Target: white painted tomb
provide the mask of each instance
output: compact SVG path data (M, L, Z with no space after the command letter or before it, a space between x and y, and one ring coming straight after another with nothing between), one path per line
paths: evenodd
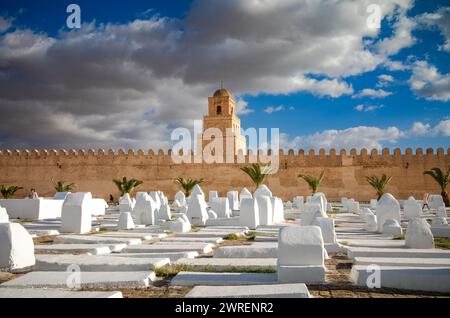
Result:
M201 194L197 194L193 196L191 195L190 197L186 214L189 219L190 223L197 226L204 226L206 222L208 219L207 209L207 205L204 199L205 198Z
M92 196L90 192L78 192L69 194L64 201L62 209L61 224L61 232L68 233L82 234L87 233L91 231L91 221L92 217L89 209L90 207L90 201L92 200Z
M342 251L343 248L338 244L336 235L335 230L335 224L334 219L330 218L316 217L312 223L312 225L320 227L325 248L328 253L336 253Z
M269 225L273 224L273 210L272 206L271 199L269 196L263 195L255 195L258 205L259 215L259 219L260 225Z
M375 232L378 230L377 219L376 215L372 214L366 214L365 217L366 222L364 228L366 231L371 232Z
M227 218L231 217L231 211L229 203L229 198L221 197L216 197L218 198L213 198L210 205L211 205L211 209L216 213L217 213L217 217L222 218Z
M4 207L8 212L9 217L12 219L42 220L44 219L55 218L61 217L62 206L64 201L62 200L58 200L42 198L36 199L0 199L0 206Z
M240 191L239 195L240 203L241 205L242 200L245 198L252 198L253 196L251 192L246 188L245 187Z
M436 216L443 218L447 218L447 214L445 206L439 206L437 209Z
M272 211L273 211L272 216L272 222L276 224L276 223L280 223L285 221L284 216L284 209L283 202L280 198L276 197L271 197Z
M398 220L391 219L387 219L384 223L382 231L383 234L391 235L395 237L398 237L402 235L403 233L403 231Z
M434 242L434 238L429 225L426 220L418 217L409 221L408 226L406 232L405 246L409 248L424 249L433 249L435 246Z
M158 218L161 219L166 220L170 220L172 216L172 215L169 204L163 203L160 208L157 214Z
M156 224L156 218L157 210L155 201L147 193L143 193L136 197L136 203L133 210L132 214L135 218L136 224L147 225L152 225Z
M149 196L152 198L155 203L156 210L158 211L160 208L162 204L160 196L158 192L156 191L151 191L153 192L149 192Z
M9 216L6 209L2 207L0 207L0 223L8 223L9 221Z
M370 202L370 208L372 209L376 209L378 201L377 199L371 199Z
M216 219L218 218L218 214L214 211L212 209L208 209L207 211L208 215L208 219Z
M391 219L396 220L400 223L400 206L397 200L389 193L385 193L379 200L377 205L376 212L378 227L378 232L383 233L383 227L386 220Z
M185 194L181 191L179 191L175 194L174 199L174 200L178 200L178 202L179 202L181 206L185 206L186 204L186 199Z
M320 227L316 226L290 226L280 229L278 245L278 257L277 270L278 282L283 283L321 283L325 282L325 272L324 257L325 253L324 244Z
M183 215L175 220L170 222L169 225L170 230L174 233L183 233L191 231L191 225L187 217L183 213Z
M211 207L211 204L214 198L218 198L219 196L218 197L218 192L216 191L209 191L208 202L208 203Z
M257 201L257 199L244 197L241 201L240 213L239 218L239 224L245 226L246 226L250 229L256 229L259 225L259 209Z
M119 230L127 230L134 229L135 227L135 226L132 216L130 212L121 212L119 216L118 227Z
M260 196L265 196L272 197L272 193L269 188L266 185L262 184L264 185L260 185L256 190L254 194L255 197Z
M229 204L230 208L232 211L239 210L239 195L238 191L231 191L227 192L227 197L229 201Z
M428 199L429 203L429 207L432 209L437 209L442 206L446 207L445 206L442 196L438 194L439 195L429 195ZM1 206L1 201L0 204Z
M134 206L135 206L135 202L131 199L130 194L126 193L120 198L119 203L119 211L122 212L133 212Z
M417 217L421 217L422 215L422 206L414 199L409 199L404 202L404 217L410 220Z
M35 263L34 248L34 244L31 236L21 224L15 223L0 223L0 269L6 269L11 272L16 273L25 271L31 268Z
M301 211L303 207L304 203L304 199L303 196L297 196L293 198L293 203L294 207L295 207Z

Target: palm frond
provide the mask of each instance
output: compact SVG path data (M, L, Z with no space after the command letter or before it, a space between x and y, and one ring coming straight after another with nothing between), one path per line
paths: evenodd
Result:
M243 168L239 168L248 175L252 180L255 185L256 188L263 184L266 178L271 172L271 170L269 166L264 166L262 167L258 164L251 164L253 165L242 167Z
M127 193L131 194L134 190L135 188L144 183L143 181L136 179L129 179L129 180L125 177L121 178L123 179L114 179L112 180L119 190L122 196Z
M325 174L325 171L322 171L319 176L320 177L316 177L311 175L299 174L298 177L303 179L308 185L311 190L312 190L312 194L315 194L317 191L324 178Z
M204 182L204 179L191 179L180 177L179 177L175 179L175 182L179 184L182 188L183 189L186 196L189 196L195 186Z

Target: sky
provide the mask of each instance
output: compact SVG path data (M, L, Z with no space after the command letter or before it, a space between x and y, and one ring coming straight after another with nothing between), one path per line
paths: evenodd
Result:
M450 1L370 0L315 0L219 0L111 1L107 0L37 1L14 0L0 3L0 148L48 148L100 148L167 149L174 143L170 139L171 132L178 127L193 128L194 120L201 120L207 109L207 99L222 83L235 95L242 128L279 128L282 149L296 149L407 148L450 148ZM69 29L66 8L72 2L81 8L81 29Z

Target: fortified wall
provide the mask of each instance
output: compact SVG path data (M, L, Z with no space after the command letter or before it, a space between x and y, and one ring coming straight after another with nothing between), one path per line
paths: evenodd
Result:
M94 196L108 199L111 193L117 201L119 193L111 179L120 177L135 178L145 181L136 191L147 191L162 190L172 199L179 187L173 180L178 177L201 178L206 180L202 187L206 194L211 190L217 190L221 196L225 196L227 191L234 190L240 191L244 186L253 191L254 187L249 177L239 169L255 159L255 155L248 151L245 155L240 151L235 157L235 163L212 164L202 163L187 163L177 164L172 161L171 152L149 150L146 154L143 150L126 152L122 149L117 152L91 149L87 151L77 150L1 150L0 155L0 184L22 186L25 190L20 190L16 196L21 197L25 196L31 188L35 188L40 196L53 196L54 192L52 181L63 180L77 185L76 191L91 191ZM420 199L424 192L440 193L439 185L429 176L422 175L424 171L436 167L446 170L450 163L450 149L445 153L443 148L423 150L419 148L414 151L409 148L403 153L398 148L392 151L384 148L380 154L377 150L368 151L364 148L358 153L354 149L349 152L331 149L327 154L323 149L316 153L311 149L307 154L303 150L278 153L279 169L277 173L269 176L266 182L274 194L286 200L290 200L297 195L309 195L310 191L306 183L296 176L301 173L317 175L324 169L325 177L320 189L330 200L338 200L342 197L352 197L363 202L376 197L375 191L367 183L365 176L386 174L393 177L386 190L399 199L405 199L412 195Z

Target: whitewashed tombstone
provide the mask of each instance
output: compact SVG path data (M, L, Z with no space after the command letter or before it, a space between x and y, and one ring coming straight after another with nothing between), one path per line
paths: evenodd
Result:
M378 227L378 232L383 233L383 226L385 221L389 219L398 220L396 221L400 222L400 206L398 202L390 193L387 193L382 196L378 202L376 210L377 219Z
M333 207L332 207L331 203L327 203L327 213L329 211L333 211Z
M320 206L320 210L321 212L324 217L326 216L326 208L325 199L324 201L323 196L314 196L310 199L309 203L312 204L318 204Z
M334 220L331 218L327 218L319 217L314 219L312 225L319 226L321 229L324 244L335 244L337 243L336 232L335 234Z
M175 200L177 200L180 204L181 206L185 206L186 204L186 199L185 194L181 191L179 191L175 194L174 199Z
M132 216L130 212L121 212L119 216L118 227L119 230L127 230L134 229L135 227L135 226Z
M208 210L207 211L209 220L210 219L216 219L218 218L218 214L214 211L210 209Z
M278 249L277 272L279 283L304 283L308 284L321 283L325 282L325 271L324 258L326 254L321 229L317 226L289 226L280 229L278 243Z
M149 192L150 197L152 198L156 205L157 212L159 210L162 204L160 196L158 193L159 192L154 191L153 192Z
M191 229L191 225L189 221L185 215L183 214L182 216L178 218L174 221L169 222L169 229L174 233L182 233L189 232Z
M259 212L258 203L256 198L252 198L244 197L241 201L240 213L239 218L239 225L243 226L247 226L250 229L255 229L260 225L259 218Z
M391 235L395 237L398 237L402 235L403 231L398 220L392 219L388 219L384 222L382 232L384 234Z
M447 214L445 206L441 206L437 208L437 210L436 214L438 217L445 218L447 217Z
M190 196L192 198L196 196L197 195L201 195L204 201L205 199L206 201L205 195L203 191L199 185L198 184L194 186Z
M0 208L0 223L8 223L9 221L9 215L7 214L7 210L5 208L1 207Z
M323 204L324 202L323 211L326 215L328 205L328 201L324 193L322 192L318 192L314 194L313 197L317 197L319 196L323 198Z
M209 191L208 201L210 206L214 198L218 198L218 192L216 191Z
M231 216L231 212L228 198L220 197L216 198L214 198L211 203L211 209L216 213L219 218L228 218Z
M375 232L378 230L377 221L377 217L373 214L367 214L365 215L365 219L366 223L365 224L364 229L369 232Z
M131 198L129 193L125 193L121 198L119 201L119 211L122 212L132 212L134 208L135 204Z
M240 202L244 199L242 198L251 198L253 197L251 192L246 188L244 187L240 192L239 194Z
M172 204L172 208L175 210L176 210L180 209L182 205L181 204L178 200L174 200Z
M259 211L259 217L260 225L272 225L273 223L273 210L272 206L271 199L269 196L259 195L255 195L255 196L257 200Z
M284 208L283 203L281 199L277 197L271 197L272 211L273 209L272 218L272 222L275 223L280 223L285 221L284 216Z
M54 196L53 197L54 200L65 200L66 196L72 192L56 192Z
M291 201L287 201L284 205L286 209L292 209L293 205Z
M346 203L346 202L348 199L349 198L343 197L341 199L341 203L344 207Z
M33 266L35 265L34 246L32 238L25 228L21 224L15 223L0 223L0 268L5 269L13 273L17 273L29 270Z
M347 209L349 213L359 213L360 209L360 207L359 202L358 202L353 199L349 199L351 200L347 200L346 205Z
M422 215L422 208L418 202L414 199L409 199L404 202L404 214L405 218L410 219L412 219L416 217L421 217Z
M429 225L424 219L416 217L409 221L408 226L406 231L406 235L405 246L409 248L424 249L431 249L435 247L434 238Z
M432 226L437 226L448 225L448 220L447 222L446 218L442 217L435 217L433 218L432 219Z
M376 200L378 199L371 199L370 202L370 208L372 209L376 209L378 201Z
M239 199L238 195L239 195L237 191L231 191L227 192L227 197L229 202L229 206L231 210L235 211L239 210Z
M442 206L446 207L445 206L443 199L441 195L429 195L428 199L429 203L430 210L431 209L437 209Z
M305 205L304 203L303 211L300 215L301 220L300 223L303 226L307 226L311 225L316 217L323 217L320 206L319 204L311 203L306 203Z
M169 204L163 203L157 213L159 219L168 220L170 220L172 216Z
M62 207L61 220L61 232L65 233L69 233L82 234L87 233L91 231L91 212L89 209L92 196L90 192L80 192L76 193L72 193L67 196L64 202Z
M313 196L307 196L306 199L306 203L311 203L312 197Z
M295 208L296 206L296 208L301 210L303 208L304 202L304 197L302 196L297 196L293 198L293 204Z
M204 226L208 218L207 209L207 205L204 199L205 198L201 194L197 194L193 196L191 194L186 214L188 216L190 223L195 225L198 226Z
M258 187L254 194L255 197L260 196L265 196L272 197L272 193L269 188L265 185L263 184Z
M157 212L156 205L155 201L146 193L137 197L136 204L133 211L134 216L137 224L148 225L156 225L156 216Z

